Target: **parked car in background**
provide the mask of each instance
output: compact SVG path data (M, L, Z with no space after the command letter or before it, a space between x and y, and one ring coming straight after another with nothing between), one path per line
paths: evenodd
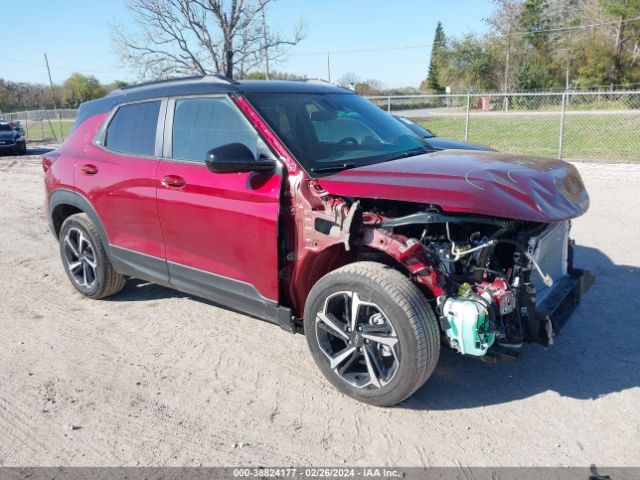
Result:
M559 160L516 156L487 151L436 150L425 139L359 95L338 87L305 82L233 81L217 75L152 83L115 90L103 98L82 104L73 129L60 148L43 156L47 219L59 245L62 264L71 283L82 295L99 300L122 291L129 276L179 289L306 335L311 355L326 378L343 393L369 404L388 406L405 400L427 380L436 366L442 344L458 353L492 362L516 358L523 341L549 345L594 279L588 272L574 268L569 223L588 209L589 198L576 167ZM282 357L290 365L299 359ZM218 328L234 329L233 323Z
M447 139L438 137L428 129L413 121L405 117L394 115L394 117L405 125L417 135L424 139L436 150L443 150L452 149L467 150L490 151L497 151L494 149L481 145L474 144L462 141Z
M26 140L24 134L24 132L17 129L11 124L5 121L0 121L0 152L7 152L19 154L24 154L26 151Z
M12 127L22 135L25 136L25 131L23 127L22 126L20 121L16 121L14 122L8 122Z

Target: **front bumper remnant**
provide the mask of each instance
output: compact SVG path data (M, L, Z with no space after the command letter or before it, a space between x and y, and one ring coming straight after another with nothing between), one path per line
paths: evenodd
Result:
M595 282L595 277L589 271L576 269L572 269L569 274L559 279L544 300L535 306L533 314L529 316L528 326L531 339L547 346L553 344L554 338L573 313L580 300Z

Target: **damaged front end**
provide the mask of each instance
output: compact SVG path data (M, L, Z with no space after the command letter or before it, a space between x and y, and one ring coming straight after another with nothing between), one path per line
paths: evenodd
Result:
M572 242L569 237L570 221L546 223L476 215L446 213L436 206L426 206L408 202L335 197L324 192L317 184L302 182L312 204L290 208L292 214L298 213L304 235L297 251L318 259L323 254L333 266L369 258L384 261L405 272L422 289L438 316L443 341L456 351L491 362L517 359L517 349L524 341L550 345L582 296L595 281L591 273L573 268ZM299 265L318 265L318 261L296 262L301 258L289 258L303 270L293 274L294 289L301 279L311 284L320 274L313 275ZM300 188L291 196L300 201Z
M554 337L571 314L580 298L595 281L591 273L573 268L572 244L569 237L570 221L549 224L480 216L445 214L435 207L429 207L422 212L390 217L389 212L365 215L364 225L375 232L374 237L387 236L406 239L404 249L423 259L432 267L411 272L432 296L445 341L454 349L464 354L494 358L511 354L505 347L518 347L525 341L552 345ZM365 232L362 238L366 239L373 234ZM371 242L365 240L365 244L373 246Z

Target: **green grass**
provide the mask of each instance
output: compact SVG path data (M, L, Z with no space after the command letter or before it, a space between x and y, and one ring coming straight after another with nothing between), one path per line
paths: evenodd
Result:
M27 123L21 122L26 131L27 142L48 141L55 141L56 139L60 142L67 137L73 124L73 120L52 120L50 122L47 120L35 122L31 121Z
M581 160L634 161L640 160L640 112L625 114L609 115L567 114L565 118L563 144L563 158ZM537 156L558 157L560 120L558 115L528 115L470 116L468 141L489 146L504 152ZM464 140L465 130L465 117L461 116L423 119L419 122L441 137Z

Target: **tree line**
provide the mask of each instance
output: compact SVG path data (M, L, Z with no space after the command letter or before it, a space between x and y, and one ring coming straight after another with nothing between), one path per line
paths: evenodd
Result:
M102 84L93 76L86 76L79 73L74 73L61 84L55 85L52 92L50 85L27 83L29 82L14 82L0 79L0 112L9 112L22 110L51 109L54 105L58 108L77 108L82 102L102 97L115 88L126 85L126 82L118 81L108 84Z
M489 28L486 34L469 33L460 37L447 37L443 25L439 22L436 28L427 77L420 86L422 91L443 92L448 86L453 91L510 91L605 87L612 88L640 88L640 0L493 0L495 7L493 14L485 20Z

